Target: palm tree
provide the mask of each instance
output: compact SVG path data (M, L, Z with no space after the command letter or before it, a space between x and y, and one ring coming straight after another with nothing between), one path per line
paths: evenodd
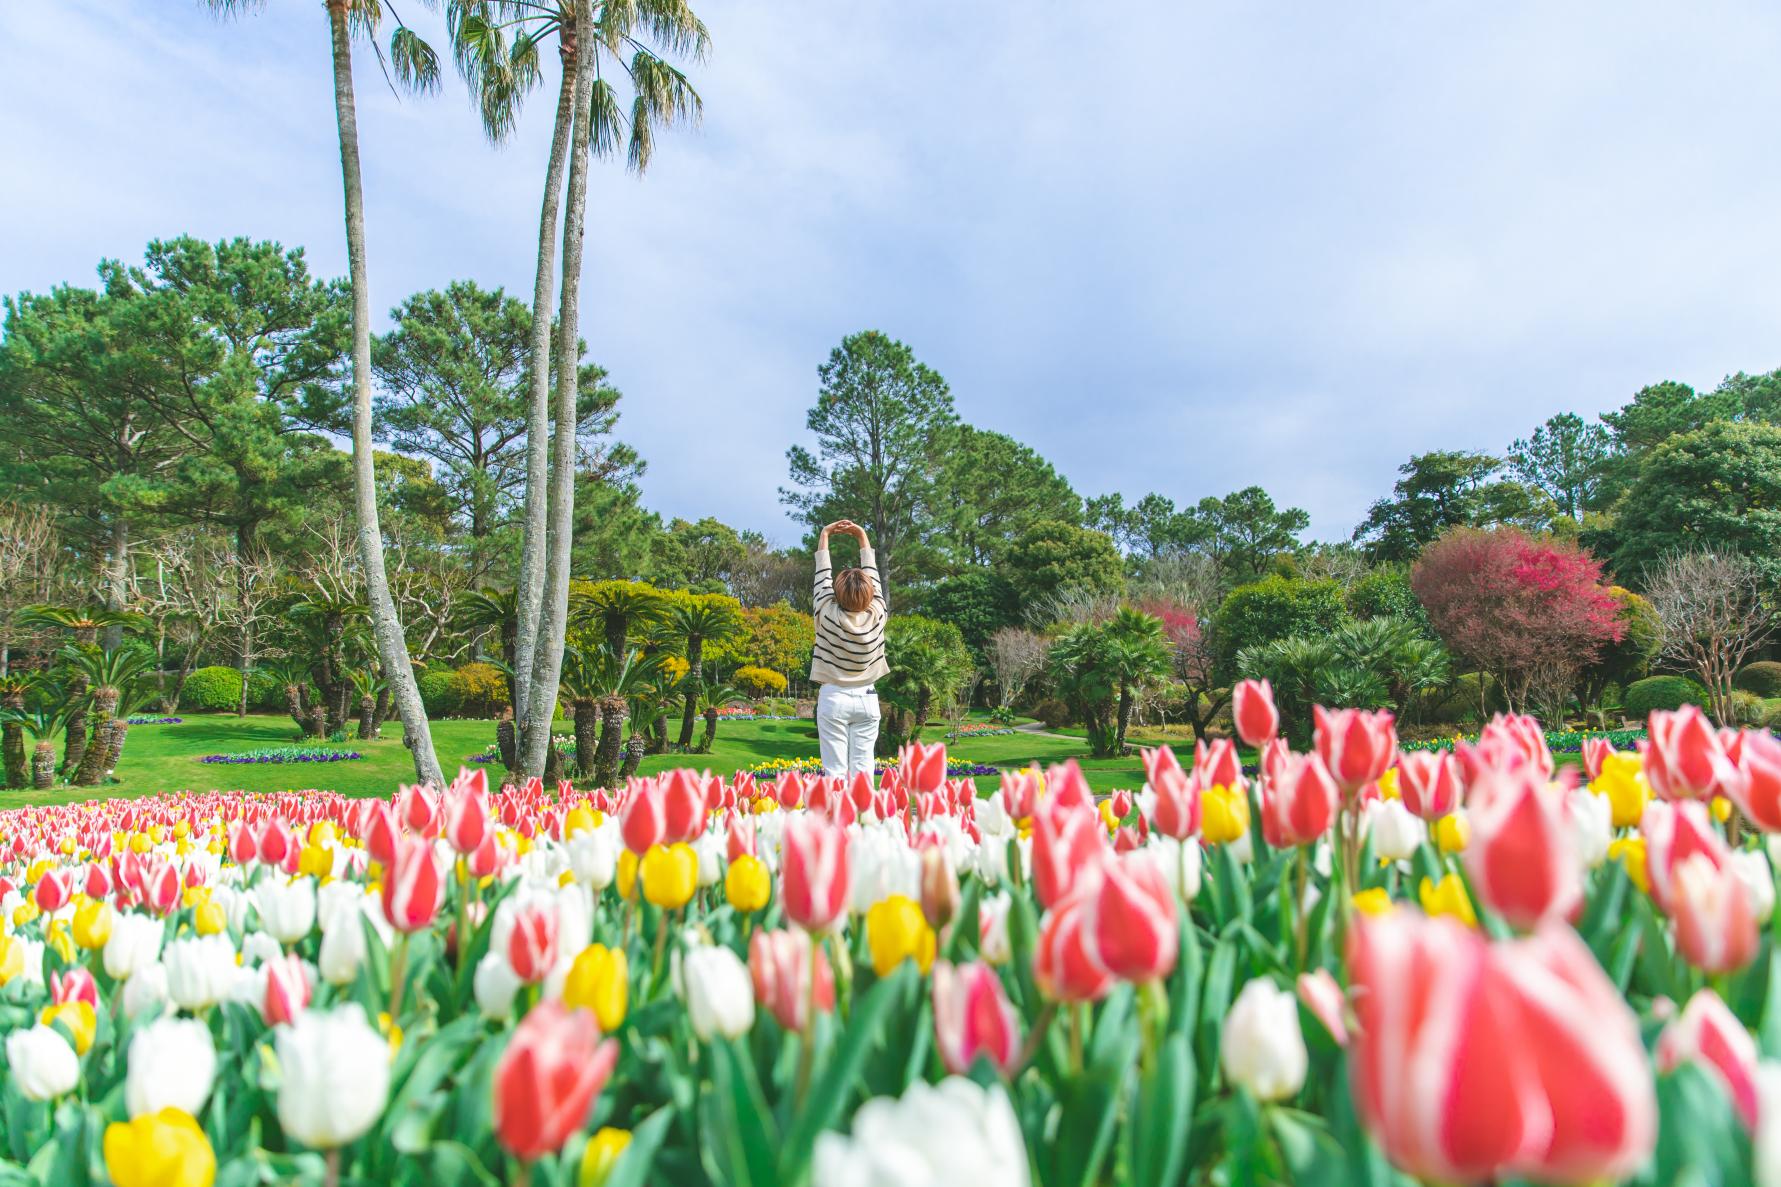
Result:
M612 787L616 783L624 721L628 711L636 719L631 700L645 696L660 673L661 661L633 650L620 657L603 644L573 651L563 677L577 706L586 706L586 711L575 712L578 766L584 777L591 777L597 787ZM597 714L600 729L597 740L593 737L592 722Z
M510 136L526 96L540 81L540 48L554 36L563 67L541 210L533 311L526 489L515 667L520 676L515 705L527 772L542 764L566 639L578 404L579 303L589 155L610 156L626 141L629 167L641 174L652 159L655 128L698 119L702 102L684 74L661 55L667 53L702 58L709 45L708 32L684 0L453 0L448 8L455 58L476 96L489 139L499 143ZM563 274L557 319L555 433L547 459L545 440L551 413L550 312L555 269L555 242L566 164L569 202L562 230ZM632 95L628 119L609 73L629 79Z
M28 761L24 741L25 699L32 685L31 677L14 671L0 678L0 718L0 752L3 756L5 786L16 789L26 787L29 776Z
M101 631L120 635L124 629L138 630L145 624L141 616L130 612L101 609L82 609L35 604L21 611L18 620L21 627L66 630L71 634L73 646L82 650L95 648ZM66 719L67 735L63 758L64 773L72 773L84 757L87 744L86 722L87 686L83 675L75 671L62 690L72 709Z
M720 642L733 636L739 631L742 622L738 606L733 599L719 595L696 595L689 599L678 601L671 606L665 623L672 639L683 647L688 666L685 678L684 705L678 740L679 746L683 751L691 747L700 690L703 684L703 652L706 642Z
M53 787L57 766L55 748L55 737L66 732L74 704L63 700L53 709L24 713L21 722L26 733L30 735L34 742L31 763L31 786L39 791Z
M518 590L477 590L465 596L458 611L459 625L474 632L493 630L499 640L501 665L508 682L510 704L517 705L519 692L514 676L517 650L518 624Z
M443 787L443 780L415 677L400 617L390 591L378 511L372 436L372 380L370 360L370 299L365 239L364 201L352 69L352 36L373 36L384 18L384 0L326 0L332 55L337 134L341 158L350 283L352 295L353 448L352 453L358 550L369 596L370 615L384 671L389 674L419 780ZM439 87L438 59L426 42L397 18L390 42L390 58L397 80L413 92L431 92ZM215 14L230 15L261 7L265 0L205 0Z
M388 684L374 669L350 669L348 676L357 695L357 710L358 714L357 737L362 740L377 738L382 723L377 716L377 706L387 692Z
M111 724L121 698L134 691L133 684L151 663L151 657L141 652L112 649L97 652L71 647L64 648L61 657L72 671L80 674L90 692L91 735L70 781L77 786L95 786L110 768Z
M746 698L734 687L728 684L711 684L702 687L699 693L699 706L704 719L704 731L697 753L709 754L713 748L720 709L743 702Z
M1113 754L1124 754L1126 737L1138 691L1147 684L1162 679L1171 671L1172 650L1161 620L1152 615L1123 606L1104 628L1110 645L1108 657L1117 698Z
M570 622L576 629L593 629L601 632L605 645L616 654L622 654L629 648L631 630L650 627L663 621L667 612L667 602L660 591L645 583L619 580L597 582L586 592L571 597Z

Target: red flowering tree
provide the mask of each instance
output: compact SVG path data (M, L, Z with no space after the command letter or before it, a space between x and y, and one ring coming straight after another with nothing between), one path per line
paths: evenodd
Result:
M1219 679L1219 654L1208 629L1209 620L1204 620L1190 607L1166 598L1155 598L1144 603L1138 608L1161 621L1172 652L1173 675L1183 686L1186 717L1197 738L1205 736L1206 730L1224 707L1230 695L1228 682L1221 686Z
M1512 711L1523 712L1533 703L1550 712L1563 709L1583 670L1597 660L1604 646L1620 640L1623 630L1616 601L1603 585L1601 563L1571 542L1533 539L1513 528L1486 530L1463 528L1449 532L1427 547L1411 573L1412 588L1446 647L1497 680Z

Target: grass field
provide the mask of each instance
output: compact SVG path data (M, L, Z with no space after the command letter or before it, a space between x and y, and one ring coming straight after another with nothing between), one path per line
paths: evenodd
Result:
M0 808L39 803L73 802L108 796L132 797L182 791L274 791L328 789L351 795L387 795L414 777L411 759L400 741L400 723L386 725L384 739L364 743L351 739L332 748L360 751L366 758L340 763L209 765L197 761L204 755L232 753L297 744L290 718L280 715L187 715L181 724L132 726L114 784L93 788L58 787L45 791L0 791ZM769 759L814 757L819 751L813 722L801 721L736 721L720 723L714 750L708 755L665 755L645 757L642 770L646 775L684 764L727 774ZM1078 758L1095 790L1141 786L1144 772L1137 758L1091 760L1081 739L1017 732L1007 735L963 739L948 746L952 757L1006 768ZM493 745L494 727L491 721L441 720L433 723L433 738L447 775ZM939 741L946 727L935 723L923 735L926 741ZM980 777L979 789L994 788L996 777ZM489 770L493 780L503 773L497 764ZM559 722L557 733L568 733L567 724Z

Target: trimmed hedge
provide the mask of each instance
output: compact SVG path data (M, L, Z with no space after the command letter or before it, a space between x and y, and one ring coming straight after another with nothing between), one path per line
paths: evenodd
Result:
M1674 710L1691 703L1704 708L1708 705L1708 695L1704 687L1692 678L1678 675L1650 676L1627 686L1623 700L1624 712L1628 718L1644 718L1655 710Z
M190 711L233 711L238 709L242 691L242 678L238 669L225 666L208 666L192 671L181 692L180 708Z
M784 694L788 686L787 678L779 672L753 665L743 665L733 673L732 682L737 688L746 694L758 697L770 695L778 696Z
M457 712L461 704L461 697L456 682L456 674L451 668L426 668L416 674L418 690L424 707L429 716L451 716Z
M1781 696L1781 662L1771 661L1758 661L1738 670L1733 679L1733 687L1738 690L1749 692L1759 697L1766 698Z

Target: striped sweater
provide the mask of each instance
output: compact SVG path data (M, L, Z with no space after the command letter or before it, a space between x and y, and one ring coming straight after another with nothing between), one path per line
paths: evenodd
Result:
M866 610L855 612L844 611L834 597L830 554L825 548L815 553L814 615L815 633L810 679L814 683L850 688L870 685L889 674L883 645L888 611L873 549L861 549L860 566L867 574L875 595Z

